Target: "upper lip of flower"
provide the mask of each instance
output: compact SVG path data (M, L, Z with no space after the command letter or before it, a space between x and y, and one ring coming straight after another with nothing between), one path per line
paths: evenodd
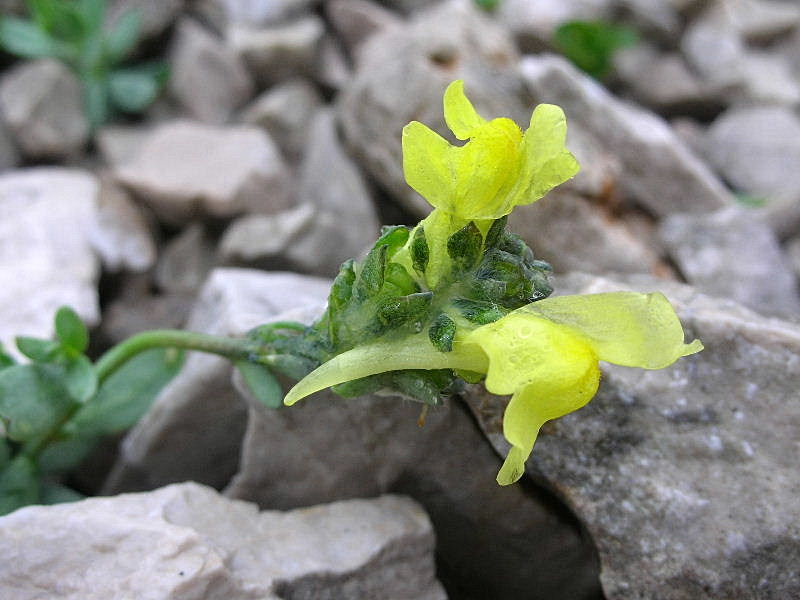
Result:
M454 146L422 123L413 121L403 129L403 149L404 171L408 184L436 207L464 219L497 219L511 212L515 206L534 202L546 194L549 190L574 176L580 170L577 160L565 147L566 121L563 111L555 105L541 104L533 112L529 128L523 133L511 119L499 118L488 121L479 115L465 94L463 80L457 80L449 85L444 96L444 113L447 124L458 140L469 140L462 146Z

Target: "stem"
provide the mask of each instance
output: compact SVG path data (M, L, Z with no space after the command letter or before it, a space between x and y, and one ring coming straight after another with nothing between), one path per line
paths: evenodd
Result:
M114 347L104 354L96 363L96 370L99 383L103 382L115 371L134 356L146 350L161 347L177 348L198 351L220 355L235 360L245 359L261 348L254 341L215 336L207 334L175 330L152 330L135 335Z

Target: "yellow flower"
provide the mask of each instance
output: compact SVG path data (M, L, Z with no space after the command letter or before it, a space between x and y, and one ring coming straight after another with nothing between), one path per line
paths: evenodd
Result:
M549 190L574 176L579 170L578 162L565 147L566 121L563 111L557 106L545 104L537 106L532 115L529 128L524 134L514 122L506 117L488 121L480 116L465 95L463 81L457 80L449 85L444 96L444 114L448 126L458 140L469 140L462 146L454 146L420 122L413 121L404 128L402 140L404 173L408 184L436 208L466 220L496 219L508 214L517 206L532 203L545 195Z
M668 300L660 293L615 292L603 294L549 298L520 308L497 321L471 330L461 329L450 353L438 352L424 333L396 341L383 341L355 348L328 361L298 383L284 399L287 406L323 388L377 373L405 369L456 369L486 374L486 389L495 394L513 394L504 416L504 434L512 447L497 477L498 483L505 486L520 478L541 426L548 420L560 417L585 405L596 393L600 377L599 361L651 369L665 368L683 356L699 352L703 346L698 340L684 345L682 326Z

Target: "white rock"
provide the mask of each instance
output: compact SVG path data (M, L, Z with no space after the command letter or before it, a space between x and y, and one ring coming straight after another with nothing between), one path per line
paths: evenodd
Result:
M15 335L50 337L53 333L53 316L61 305L70 305L91 326L100 321L97 291L98 264L90 243L90 230L96 217L98 184L94 177L85 171L57 168L39 168L10 172L0 176L0 340L9 348Z
M380 30L400 25L402 21L396 14L368 0L331 0L325 4L326 13L337 35L351 55L355 54L359 46L369 37Z
M570 127L585 130L607 153L615 155L622 164L622 173L617 185L624 194L657 215L663 215L675 212L703 212L722 207L731 201L730 194L704 163L694 156L663 119L634 105L618 100L599 84L579 71L563 58L555 55L525 56L520 64L526 83L537 101L558 104L565 110Z
M45 507L27 507L0 519L0 585L7 600L31 600L46 597L68 600L101 600L131 598L154 600L277 600L281 598L317 598L443 600L446 594L436 579L433 557L434 537L429 518L414 501L400 496L385 496L368 500L353 500L287 512L269 511L261 512L251 503L225 499L212 489L193 483L184 483L148 493L89 499L74 503Z
M105 488L104 493L149 489L177 481L190 479L218 487L224 486L238 468L240 451L246 423L246 406L230 384L232 369L231 362L216 356L192 353L179 374L163 391L147 414L127 436L121 447L120 457ZM317 308L326 296L330 285L330 281L285 273L268 273L245 269L221 268L213 271L200 292L186 327L189 330L221 335L241 336L254 327L269 321L291 309L311 304ZM187 444L196 445L203 452L186 452Z
M178 24L170 58L171 76L169 82L169 92L195 119L210 123L225 123L235 110L249 100L253 92L253 84L243 61L219 39L192 19L183 18Z
M21 63L3 76L0 82L0 111L4 120L22 152L30 158L62 159L78 155L88 140L89 126L85 115L81 85L73 73L63 63L50 59Z
M227 42L233 50L247 65L253 75L265 87L283 79L312 74L320 51L320 46L325 28L322 20L315 16L309 16L295 22L264 28L255 28L242 25L231 26L226 33Z
M290 205L290 179L288 170L276 146L265 132L252 126L219 127L184 121L162 124L149 134L134 160L117 168L115 172L117 178L150 205L161 219L180 223L198 211L216 216L230 216L244 212L270 213L285 209Z
M184 7L184 0L112 0L109 4L108 12L109 16L108 21L113 24L120 15L129 10L134 10L140 13L142 20L142 40L148 40L160 35L173 23Z
M299 16L309 11L321 0L211 0L212 4L216 5L220 9L228 23L239 24L257 27L282 22Z
M157 252L150 225L141 208L132 201L127 193L106 177L101 182L98 198L98 205L93 224L89 231L89 237L92 247L99 257L105 269L112 272L122 271L143 272L154 266Z
M106 165L111 166L117 166L133 160L138 154L142 144L148 138L148 131L138 126L114 125L108 125L100 128L95 135L95 144Z

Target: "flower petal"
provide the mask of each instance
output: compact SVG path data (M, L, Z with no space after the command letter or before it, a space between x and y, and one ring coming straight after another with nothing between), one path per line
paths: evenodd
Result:
M600 371L596 361L586 364L587 368L583 376L573 381L571 385L559 388L548 381L530 385L519 390L512 398L504 414L503 423L504 437L513 445L497 477L499 485L508 485L518 480L524 472L524 464L531 453L541 427L546 421L561 417L582 407L592 399L596 393L599 385Z
M464 80L455 80L448 86L444 94L444 115L447 124L458 140L465 140L473 136L476 130L485 124L486 120L481 117L464 93Z
M517 188L514 194L514 205L522 205L531 203L541 198L553 188L568 180L577 174L580 168L578 161L565 147L567 128L566 118L562 109L558 106L547 104L540 104L533 111L529 127L523 136L522 145L522 165Z
M416 121L412 121L404 127L402 135L403 167L406 180L409 186L418 192L433 206L451 212L455 212L454 199L455 175L452 164L452 146L443 138L426 126Z
M665 296L660 293L613 292L598 294L564 296L545 299L523 307L510 314L523 313L540 316L567 327L585 338L601 360L621 365L655 369L663 368L675 362L678 358L699 352L703 347L699 339L685 345L683 328L673 308Z

